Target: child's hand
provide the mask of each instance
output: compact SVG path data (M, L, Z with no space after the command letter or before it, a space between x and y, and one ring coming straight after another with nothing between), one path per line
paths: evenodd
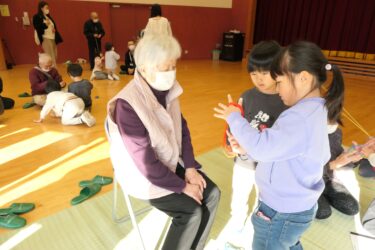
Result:
M228 138L228 140L232 149L232 150L234 153L243 155L247 154L245 149L244 149L240 146L238 142L234 137L229 131L226 131Z
M43 119L39 118L41 119L36 119L32 121L35 123L42 123L43 121Z
M62 81L60 83L61 88L64 88L66 86L66 82Z
M375 153L375 139L374 137L370 137L368 141L360 148L359 152L363 154L366 158L367 157L371 154Z
M330 167L332 170L340 168L350 163L353 163L358 161L362 159L363 157L361 153L356 151L351 151L347 152L344 152L338 157L333 161L332 161L329 163Z
M220 103L219 103L217 108L214 108L214 112L215 110L216 114L214 114L215 117L226 120L228 116L232 113L237 112L241 113L241 110L237 107L230 105L228 106L224 104ZM230 94L228 94L228 103L234 103ZM242 105L242 98L240 98L238 103L241 107Z

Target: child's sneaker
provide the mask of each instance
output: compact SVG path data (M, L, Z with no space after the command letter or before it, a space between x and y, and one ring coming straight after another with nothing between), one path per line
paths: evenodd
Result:
M87 126L91 127L95 125L96 121L96 119L87 111L86 110L83 114L82 112L81 119Z
M112 75L108 74L108 79L112 81L114 80L114 77Z
M115 80L117 81L120 80L119 76L118 76L115 74L113 74L114 81Z

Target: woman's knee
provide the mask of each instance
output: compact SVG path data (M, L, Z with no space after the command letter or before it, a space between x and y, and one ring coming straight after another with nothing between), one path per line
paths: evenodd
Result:
M184 212L184 213L179 214L173 218L174 223L175 223L178 225L184 225L194 223L200 223L203 215L203 211L201 206L197 204L197 206L187 213Z

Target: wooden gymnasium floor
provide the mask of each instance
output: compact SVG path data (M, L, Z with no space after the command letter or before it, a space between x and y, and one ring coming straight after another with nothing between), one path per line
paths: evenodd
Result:
M33 65L20 65L9 71L0 71L0 75L4 82L4 90L2 96L13 97L16 102L15 109L7 110L0 118L0 207L5 207L14 202L32 202L36 203L36 209L31 213L24 215L29 224L35 221L64 209L70 206L70 200L79 193L78 181L91 178L98 174L112 177L112 170L108 154L108 147L103 126L103 122L106 115L106 105L109 99L128 83L131 77L121 75L121 81L93 81L94 87L92 94L93 102L92 114L97 118L97 125L91 128L82 125L74 126L63 126L57 118L48 117L42 124L36 124L32 121L39 116L40 108L36 107L25 110L21 106L32 98L18 98L18 93L30 92L28 73ZM195 154L198 155L220 146L224 126L224 122L213 117L213 107L219 102L226 102L226 93L230 93L236 98L245 90L252 86L246 71L246 62L238 63L215 61L179 61L177 69L177 76L184 89L184 93L181 98L182 111L188 122L192 137ZM345 75L346 84L345 107L371 135L375 135L375 104L374 100L375 88L375 79L358 77ZM344 142L347 146L353 140L362 143L366 140L366 136L350 122L344 118ZM64 79L68 84L70 80L66 73L66 66L61 64L57 66ZM84 65L84 77L89 78L90 74L88 65ZM103 189L102 193L112 189L111 185ZM231 176L221 176L229 181ZM230 189L229 185L220 189ZM0 234L7 231L0 229ZM230 202L228 199L220 202ZM218 211L222 213L227 211Z

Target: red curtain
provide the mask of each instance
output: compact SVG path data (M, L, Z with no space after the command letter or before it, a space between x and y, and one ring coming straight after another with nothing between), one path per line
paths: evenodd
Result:
M285 46L297 40L307 40L315 43L325 50L352 51L366 53L375 53L375 0L257 0L257 6L254 39L254 44L260 41L273 39Z

